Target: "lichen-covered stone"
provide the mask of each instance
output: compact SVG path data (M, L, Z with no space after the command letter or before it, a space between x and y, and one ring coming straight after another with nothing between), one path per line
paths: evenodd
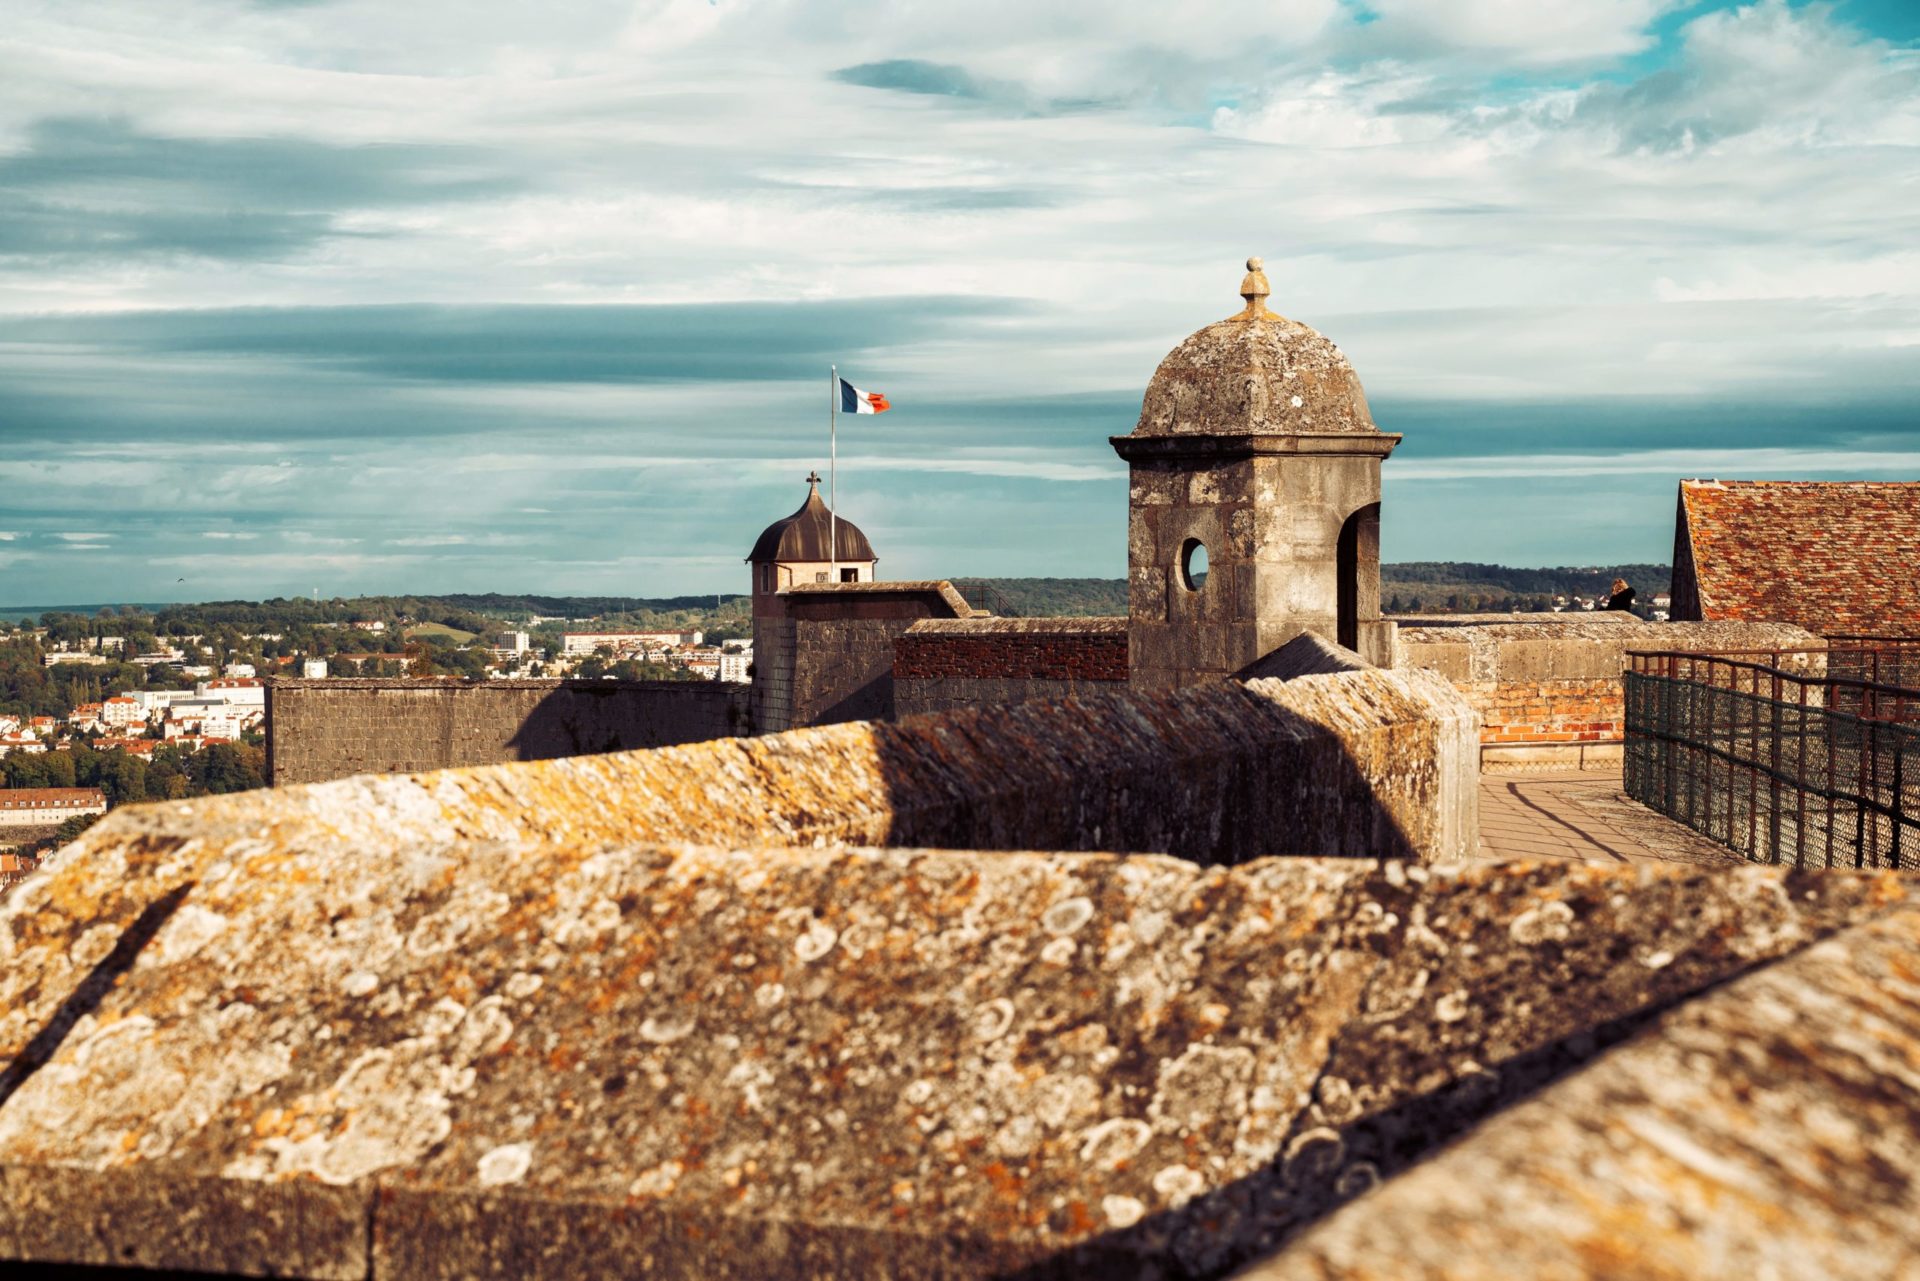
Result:
M1372 665L1358 653L1314 633L1306 631L1239 672L1236 678L1244 680L1268 678L1286 680L1308 675L1321 675L1368 670Z
M1375 1278L1715 1278L1910 1277L1920 1245L1920 913L1906 910L1827 939L1772 967L1694 999L1578 1073L1490 1121L1458 1145L1333 1216L1267 1262L1246 1272L1247 1281L1371 1281Z
M23 1258L252 1271L264 1257L299 1275L983 1276L1023 1267L1061 1275L1210 1275L1247 1257L1593 1047L1588 1037L1905 900L1895 876L1512 865L1437 871L1399 862L1274 860L1216 869L1156 856L640 847L583 840L420 839L419 792L391 791L392 809L341 829L206 824L191 854L128 822L105 826L0 908L0 950L8 956L7 1072L0 1079L0 1246ZM211 1224L257 1204L247 1237L152 1229L190 1204ZM50 1007L24 973L70 991Z
M1135 435L1333 433L1377 433L1357 373L1339 348L1311 327L1256 306L1193 333L1162 361L1148 385Z

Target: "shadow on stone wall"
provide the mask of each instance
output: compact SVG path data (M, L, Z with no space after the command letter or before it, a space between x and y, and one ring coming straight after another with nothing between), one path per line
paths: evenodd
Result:
M808 723L814 725L824 725L866 720L889 720L895 715L894 678L890 669L881 672L857 687L842 694L815 714Z
M566 681L540 698L505 742L516 760L536 761L676 745L746 734L746 687L694 682L612 682Z
M1233 865L1266 855L1432 859L1380 798L1375 781L1397 764L1386 755L1362 764L1342 736L1268 694L1225 682L1163 697L1099 690L1075 698L912 717L897 726L876 725L873 741L889 824L877 844L904 847L1165 853L1204 865ZM1375 751L1405 746L1391 735L1362 741Z

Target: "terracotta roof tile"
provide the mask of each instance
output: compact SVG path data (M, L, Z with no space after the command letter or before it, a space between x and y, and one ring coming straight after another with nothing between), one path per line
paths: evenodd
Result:
M1682 481L1680 486L1681 556L1676 566L1676 606L1684 593L1683 578L1689 542L1700 617L1704 620L1776 621L1796 624L1818 633L1920 634L1920 588L1913 571L1920 558L1920 482Z

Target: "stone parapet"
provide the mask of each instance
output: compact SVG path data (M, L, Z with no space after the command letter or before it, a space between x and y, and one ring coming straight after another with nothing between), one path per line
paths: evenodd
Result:
M1920 1086L1909 1066L1920 1059L1920 1011L1909 977L1920 970L1920 916L1908 901L1898 913L1860 925L1683 1005L1596 1062L1482 1125L1446 1152L1332 1216L1269 1262L1243 1274L1245 1281L1448 1281L1471 1259L1473 1275L1498 1281L1556 1277L1901 1277L1913 1269L1920 1207Z
M651 847L593 842L424 841L416 805L396 793L378 814L320 811L293 829L257 825L295 795L258 797L251 831L235 830L235 806L164 807L144 823L110 822L1 907L0 1259L311 1277L795 1277L1218 1276L1550 1080L1666 1005L1900 904L1908 890L1896 877L1517 865L1437 871L1397 862L1274 860L1215 870L1155 856Z
M1824 648L1821 638L1792 625L1764 623L1649 623L1623 616L1555 617L1555 622L1496 623L1468 626L1402 625L1398 637L1400 666L1431 670L1451 681L1483 717L1482 760L1490 768L1618 767L1625 717L1621 678L1630 652L1639 650L1738 651Z
M408 814L415 839L583 839L748 844L905 844L988 849L1014 846L1164 852L1204 862L1233 863L1268 854L1408 857L1435 863L1469 856L1474 848L1473 713L1449 686L1428 674L1367 671L1278 682L1225 683L1164 696L1103 689L1076 701L948 713L900 724L859 723L651 750L414 775L350 778L265 796L245 793L193 803L196 824L231 821L243 829L320 822L332 830L357 811L381 828ZM110 823L167 827L168 806L136 806L113 812Z
M363 773L400 773L644 748L739 735L748 732L748 687L735 683L682 681L383 679L268 679L266 728L269 781L276 785L313 782Z

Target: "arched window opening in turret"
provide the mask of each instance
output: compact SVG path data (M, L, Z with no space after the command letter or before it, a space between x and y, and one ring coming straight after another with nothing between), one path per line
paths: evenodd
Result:
M1336 549L1337 597L1337 643L1350 649L1359 649L1359 620L1379 618L1379 534L1380 504L1376 502L1360 508L1346 519L1340 532Z

